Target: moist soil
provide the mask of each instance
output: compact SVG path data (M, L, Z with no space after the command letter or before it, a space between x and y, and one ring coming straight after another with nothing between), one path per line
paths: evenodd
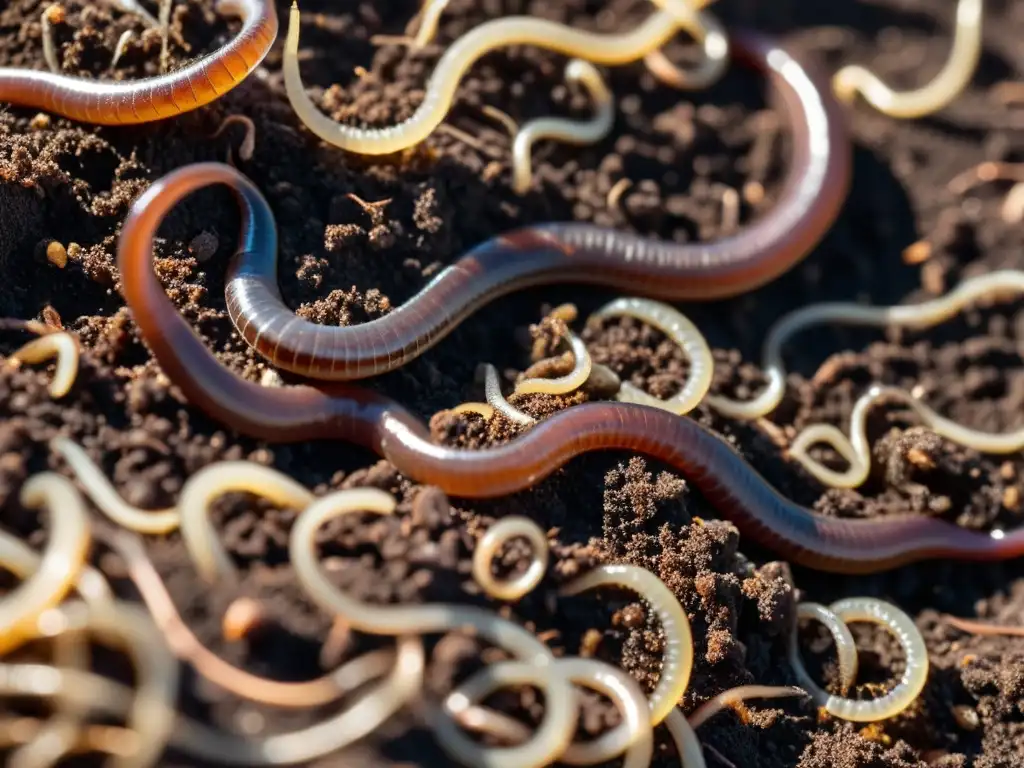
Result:
M738 226L722 197L739 200L739 226L770 210L786 166L789 135L756 76L735 68L706 92L680 92L658 84L641 64L606 70L617 104L614 130L596 146L537 145L533 187L522 197L510 190L509 134L484 108L499 108L518 122L545 115L588 116L588 97L563 83L564 57L524 47L490 53L463 79L446 127L401 157L360 159L318 142L296 119L284 94L279 40L256 74L217 103L168 122L129 128L96 128L9 107L0 116L0 317L47 320L77 333L85 347L77 382L66 398L50 400L46 366L0 366L0 521L41 547L48 523L18 504L20 485L41 469L69 472L46 444L59 431L82 443L128 502L151 509L173 505L186 478L212 462L242 458L276 467L315 491L371 484L400 498L397 517L331 525L321 538L333 580L349 594L373 603L454 601L489 606L527 625L561 654L591 654L627 668L649 689L657 680L663 640L657 622L629 592L558 597L558 585L595 563L626 561L652 569L688 609L697 646L686 711L735 684L792 684L784 647L795 601L872 595L894 602L913 616L927 641L932 667L923 696L901 716L866 728L821 715L804 699L764 702L720 714L699 730L709 765L752 768L1020 766L1024 760L1024 639L966 636L947 623L945 614L1024 624L1024 567L1014 562L980 565L936 561L868 577L840 578L786 565L739 536L681 476L651 460L621 452L581 457L528 492L480 504L411 483L374 456L343 442L273 446L235 435L188 404L151 359L120 296L114 246L129 205L152 181L183 164L232 158L269 198L280 232L280 285L287 304L317 323L352 325L381 316L402 303L469 247L520 224L572 218L682 241L716 239ZM992 269L1022 267L1022 229L1001 213L1008 183L984 184L964 195L947 190L949 180L981 161L1024 160L1024 108L998 87L1024 71L1024 5L991 0L986 7L984 55L970 88L945 111L918 121L893 120L859 104L850 114L856 149L852 188L841 216L814 254L774 283L736 299L683 307L716 350L713 391L746 398L763 383L758 363L766 329L787 310L823 299L885 304L925 299ZM972 310L922 333L816 328L788 346L787 396L769 420L735 423L700 405L692 416L727 438L782 493L824 515L865 518L904 513L938 516L978 530L1022 525L1020 455L992 456L958 447L919 427L905 408L876 408L867 422L875 469L856 491L827 490L785 455L785 446L802 427L821 420L846 428L854 400L874 381L915 388L944 415L982 430L1002 431L1024 427L1024 310L1008 300ZM280 680L306 680L387 639L330 636L331 619L308 601L289 567L286 538L295 514L243 495L230 495L215 504L214 525L242 575L239 586L203 584L177 535L148 538L149 552L187 623L212 650L252 672ZM593 357L653 394L670 396L686 378L687 361L662 335L629 320L584 323L613 292L560 285L516 293L480 310L434 348L400 370L367 383L429 420L436 440L469 448L508 439L523 427L445 412L462 401L483 399L476 371L481 361L496 364L507 386L554 347L551 308L572 301ZM608 33L627 29L650 11L640 0L452 0L434 45L418 53L371 38L401 34L418 9L413 0L384 3L303 1L302 76L323 110L338 120L384 126L410 116L443 46L487 19L521 12ZM861 62L897 87L912 88L938 73L949 51L955 4L949 0L786 1L722 0L712 8L723 22L774 32L830 69ZM171 298L225 364L253 381L267 375L267 365L236 336L224 308L224 276L240 221L229 192L210 188L181 203L162 225L155 264ZM430 640L426 695L355 748L314 761L317 766L450 765L425 723L428 705L493 656L476 639L456 634ZM107 4L64 0L64 20L53 27L60 66L69 75L131 79L160 72L160 35ZM523 600L507 608L483 596L469 574L474 543L492 520L524 514L551 532L552 559L543 583ZM278 710L239 701L183 670L181 710L210 725L258 737L314 724L332 709ZM178 0L171 16L170 67L214 50L238 29L200 0ZM44 69L39 17L48 2L10 0L0 12L0 65ZM903 654L887 634L859 630L861 696L900 675ZM240 643L222 639L222 614L241 595L258 599L266 615L260 628ZM804 627L800 641L811 671L827 684L836 677L832 644L818 627ZM579 736L592 737L619 719L609 701L585 694ZM98 544L93 558L125 599L137 599L117 558ZM512 399L539 417L602 392ZM535 722L543 699L531 692L495 698L494 705ZM247 115L255 125L255 155L239 160L242 124L213 136L228 115ZM513 543L495 561L499 575L522 569L530 552ZM665 50L675 62L693 61L692 44L681 38ZM679 765L660 729L654 766ZM8 355L31 336L5 329L0 351ZM196 765L193 757L168 751L161 765ZM62 268L46 258L55 241L70 255ZM133 33L114 69L109 62L124 31ZM617 200L608 195L623 178L631 183ZM813 455L839 468L839 458L824 450ZM281 2L282 38L289 4Z

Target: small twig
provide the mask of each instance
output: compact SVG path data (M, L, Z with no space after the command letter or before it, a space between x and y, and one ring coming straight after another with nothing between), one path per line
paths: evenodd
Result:
M126 30L120 37L116 45L110 66L112 70L115 68L120 58L126 50L128 42L129 42L133 35L132 30Z
M161 37L160 72L162 73L166 72L169 62L169 26L171 10L172 10L173 0L161 0L159 11L159 21Z
M519 124L509 115L505 112L495 107L489 105L485 105L480 109L484 114L502 124L509 134L512 139L515 139L520 130Z
M961 195L981 184L998 180L1019 182L1024 181L1024 163L1013 163L990 161L985 161L959 174L947 183L947 188L951 193Z
M52 25L63 23L65 19L65 11L59 4L52 4L45 9L41 16L42 40L44 59L52 72L60 73L61 69L55 45Z
M740 200L738 192L734 189L730 187L725 187L722 193L722 223L721 225L723 233L730 233L736 230L739 225L739 218Z
M632 180L627 178L622 178L615 183L609 191L606 200L606 205L609 210L617 210L621 201L621 199L626 190L633 184Z

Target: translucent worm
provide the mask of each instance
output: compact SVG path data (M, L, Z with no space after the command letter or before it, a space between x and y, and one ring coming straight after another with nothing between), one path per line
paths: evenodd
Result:
M104 642L121 647L128 653L134 663L137 682L134 693L127 704L127 726L138 734L137 749L128 756L115 755L106 763L112 768L139 768L155 764L170 737L174 722L173 702L177 692L178 669L163 643L158 631L145 612L122 602L91 606L80 602L68 602L43 614L39 620L40 632L54 637L68 633L94 635ZM52 696L59 685L58 672L55 668L39 665L26 665L33 671L17 675L17 665L0 665L0 692ZM73 703L93 709L103 709L105 701L85 697Z
M515 387L515 394L527 394L540 393L554 395L566 394L580 388L589 378L592 368L592 359L585 344L578 336L567 330L562 336L569 345L574 359L573 369L566 375L554 378L546 378L534 377L521 380Z
M490 596L500 600L509 601L517 600L534 589L543 577L547 567L549 555L548 544L544 533L534 521L520 516L511 516L502 519L491 525L477 543L473 556L473 577ZM525 538L531 544L533 555L529 568L517 578L506 581L498 581L491 573L492 559L506 542L517 537Z
M878 111L895 118L917 118L939 111L949 104L965 89L977 67L981 52L982 36L983 0L960 0L957 8L955 37L950 55L945 65L932 81L917 90L901 92L895 91L863 66L848 66L841 69L834 76L833 87L838 99L851 103L858 93Z
M136 734L125 728L97 725L87 725L74 734L74 742L71 747L71 753L101 752L127 757L131 756L138 748ZM38 718L22 717L17 718L12 717L0 719L0 749L25 744L31 744L44 734L50 722ZM13 767L15 759L12 755L9 765Z
M12 768L24 768L51 765L73 750L81 732L82 707L66 706L42 726L18 741L25 745L10 755L9 763ZM0 566L26 582L23 586L27 589L30 580L52 572L39 554L28 547L21 539L0 530ZM105 578L91 567L84 564L76 574L74 588L86 603L93 607L110 605L113 597ZM88 663L88 649L79 638L61 636L55 644L55 657L59 663L82 667ZM79 498L76 505L72 504L62 507L62 518L52 518L52 524L70 526L71 531L65 530L62 535L72 533L77 525L76 513L82 512L84 517L84 508ZM0 612L4 611L3 605L18 598L18 590L14 590L0 604ZM32 481L48 483L42 475L37 475ZM57 523L68 516L72 517L70 523ZM48 602L54 604L60 601L58 597ZM33 637L38 632L33 628L30 633ZM51 538L51 551L56 542ZM67 567L73 567L74 563L68 562ZM5 730L0 725L0 735Z
M671 63L661 51L656 49L644 55L643 59L646 66L657 79L668 86L683 90L698 90L709 86L721 77L728 63L729 45L723 27L713 15L700 10L712 0L654 0L654 5L671 15L678 28L688 34L702 46L703 58L694 69L684 70ZM423 48L435 37L441 15L450 0L429 0L424 4L419 28L412 43L414 48Z
M668 712L664 723L674 741L680 760L681 766L688 768L706 768L706 763L701 745L694 730L681 710L675 707Z
M42 336L27 343L11 354L9 359L21 363L37 364L56 358L56 368L49 387L51 398L58 399L66 395L74 384L78 371L80 353L78 343L74 336L66 332L53 332Z
M781 319L769 333L763 364L769 382L764 392L747 404L708 398L713 407L740 418L756 418L777 405L784 391L784 371L779 348L789 336L813 324L834 321L863 326L884 326L923 329L947 320L980 298L1018 295L1024 292L1024 271L1001 270L965 280L945 296L917 304L874 307L845 303L824 303L807 306ZM883 398L897 398L909 406L926 426L941 437L981 452L997 454L1013 453L1024 448L1024 428L1005 433L988 433L966 427L941 416L907 391L894 387L875 384L858 399L851 414L850 435L849 439L836 427L826 424L809 425L792 442L788 453L820 481L833 487L855 488L867 479L871 464L870 450L865 429L866 418L870 408ZM850 464L842 473L829 469L810 457L806 451L816 443L828 443Z
M848 598L832 604L829 608L842 622L865 621L885 627L898 639L906 655L905 671L896 685L890 692L876 699L861 701L832 695L820 688L806 671L799 656L797 633L792 632L789 651L789 660L801 686L807 690L816 704L837 718L857 722L873 722L891 718L906 709L920 694L927 680L929 669L929 661L923 637L910 617L893 605L874 598Z
M605 762L625 752L623 768L648 768L653 752L653 738L650 712L647 701L637 682L625 672L598 660L579 658L565 658L555 661L572 682L592 689L610 698L618 707L623 719L622 725L587 743L573 743L560 754L554 753L546 758L544 764L592 765ZM504 738L513 743L522 741L530 734L526 726L510 717L479 706L479 702L503 685L514 684L545 685L545 671L541 668L519 662L498 662L483 669L468 680L449 696L445 703L447 713L464 726Z
M384 683L358 698L349 708L310 727L258 739L220 732L180 715L173 719L174 709L169 704L162 710L172 716L174 729L169 742L176 748L215 764L238 766L272 766L304 763L348 746L380 725L408 696L408 690L421 686L424 664L424 652L419 637L399 637L394 669ZM31 664L0 664L0 695L40 696L89 705L105 714L120 715L132 706L132 693L127 687L88 672ZM372 678L378 660L364 656L347 663L349 688L356 688ZM119 763L115 768L128 768L127 764ZM164 648L157 637L153 644Z
M690 69L683 69L671 63L660 49L649 52L644 57L644 62L650 72L663 84L682 90L697 90L709 87L723 75L729 59L729 42L723 26L710 12L700 11L687 0L680 3L670 2L661 3L661 7L672 15L677 25L702 46L702 57L697 66Z
M615 586L635 591L651 606L661 623L664 637L663 663L659 681L650 699L652 725L659 725L687 690L693 664L693 641L689 620L678 600L664 583L651 572L639 567L625 564L598 566L563 587L560 592L565 595L574 595L599 587Z
M280 682L251 674L228 663L207 648L191 631L180 616L160 577L137 537L121 531L107 539L124 560L130 577L137 588L172 651L191 665L200 674L221 688L243 698L273 706L303 708L320 706L340 698L347 689L345 681L353 675L347 667L307 682ZM369 665L367 672L374 677L383 676L393 664L393 653L378 652L363 657L363 664Z
M429 633L471 628L481 637L507 650L523 661L544 670L545 715L531 742L512 748L486 749L464 735L451 718L441 718L434 725L440 742L451 755L465 764L502 768L543 765L549 755L562 753L571 742L578 715L574 691L568 677L557 665L551 650L531 632L488 611L470 606L450 604L387 606L370 605L350 598L335 588L320 569L314 557L315 535L323 523L342 515L362 512L382 515L393 514L396 504L394 497L373 487L338 491L317 499L300 514L292 529L289 548L291 561L299 581L316 604L326 611L343 618L353 629L375 634Z
M49 538L45 549L32 573L19 585L0 600L0 654L7 653L37 636L39 632L38 621L43 612L60 602L73 587L87 556L91 542L89 524L83 501L71 482L57 474L46 472L31 477L22 487L19 500L24 507L34 509L45 507L49 514Z
M630 297L613 300L592 314L590 319L599 321L611 317L630 316L659 330L680 347L690 360L689 379L676 395L666 400L654 397L628 382L621 382L615 398L621 402L629 402L661 408L680 415L690 412L705 396L710 388L713 372L713 360L710 348L704 336L694 324L680 312L666 304L647 299Z
M964 633L980 635L1024 637L1024 627L1000 625L989 622L961 618L946 614L943 617L950 625Z
M222 546L209 518L209 507L216 498L231 492L244 492L258 496L278 506L305 509L314 499L313 494L292 478L272 468L246 461L222 461L203 468L188 479L182 489L179 500L181 534L201 578L211 584L220 579L237 580L237 570Z
M502 393L497 369L491 364L487 363L482 366L484 375L485 389L485 397L488 405L495 411L500 413L514 423L528 425L536 423L536 419L511 405Z
M215 100L242 82L264 59L277 35L278 21L272 0L218 0L217 11L243 18L242 28L236 37L218 50L174 72L131 82L102 82L46 72L16 68L0 68L0 101L43 110L81 122L108 125L138 124L169 118L194 110ZM130 10L135 3L121 6Z
M483 55L497 48L515 45L534 45L597 64L614 65L630 63L663 46L678 31L673 13L658 10L632 31L617 35L606 35L586 32L545 20L523 16L508 16L483 23L451 44L436 66L427 84L423 101L411 118L400 124L382 129L364 129L339 124L321 113L304 89L299 69L298 52L300 33L300 13L297 3L292 2L282 67L287 95L293 108L307 128L324 141L347 151L369 155L380 155L398 152L421 142L442 122L450 107L461 77Z
M450 409L452 413L475 413L481 416L488 421L493 417L495 410L493 406L487 403L473 402L464 402ZM497 372L495 371L495 377Z
M768 699L809 695L802 688L778 686L754 685L747 685L734 687L716 695L698 707L687 719L690 726L694 729L699 727L720 712L752 698Z
M529 189L533 178L532 159L532 145L540 139L553 139L566 143L581 145L593 144L603 139L610 131L614 123L614 106L612 94L596 67L590 62L580 59L572 59L565 68L565 78L568 82L582 85L588 92L594 108L594 116L588 120L573 120L561 118L537 118L523 125L514 138L512 152L512 188L517 194L524 195Z
M848 625L832 610L818 603L804 602L797 605L797 619L815 620L824 625L831 635L837 651L839 678L841 692L844 696L854 684L858 670L858 654L856 644Z
M180 515L175 507L150 511L141 509L128 504L123 500L101 470L92 460L83 448L68 438L59 436L50 441L50 449L62 456L97 508L122 527L141 533L152 534L164 534L177 529L180 522Z

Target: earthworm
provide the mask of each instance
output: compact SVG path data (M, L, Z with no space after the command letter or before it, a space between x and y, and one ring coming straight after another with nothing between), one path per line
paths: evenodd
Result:
M128 504L123 500L101 470L92 460L82 447L67 437L57 436L50 441L50 448L62 457L83 487L94 505L118 525L140 533L153 534L165 534L177 529L180 522L178 510L174 507L151 511L138 508Z
M515 387L514 394L529 394L540 393L552 395L566 394L577 389L585 384L590 376L593 364L592 359L583 341L570 331L566 331L564 337L568 342L574 358L574 368L566 375L554 378L530 377L521 380ZM495 411L499 412L506 418L516 424L529 425L536 423L536 419L510 404L502 393L497 369L491 364L485 362L480 368L483 374L486 403L463 403L450 410L454 412L476 412L489 420Z
M217 538L217 534L209 519L209 507L216 498L231 492L244 492L258 496L278 506L304 509L315 500L313 494L292 478L275 469L247 461L222 461L204 467L189 478L181 489L178 506L182 538L193 560L200 577L211 585L219 580L237 581L237 571Z
M834 76L833 87L838 99L850 103L858 93L877 110L892 117L903 118L918 118L940 110L953 101L967 86L977 66L981 54L982 32L983 0L960 0L956 11L956 30L951 53L942 70L927 85L912 91L899 92L892 89L870 71L860 66L848 66L841 69Z
M47 508L49 515L49 538L45 549L32 573L20 584L0 599L0 654L7 653L37 636L41 630L38 625L40 614L59 603L72 588L87 556L91 540L88 518L83 501L71 481L55 473L45 472L31 477L21 488L19 499L23 506L30 509Z
M943 617L950 625L959 630L966 633L980 635L995 635L1024 637L1024 627L1018 626L1007 626L957 617L946 614Z
M66 332L53 332L44 335L25 344L9 356L10 360L25 363L35 364L56 358L57 362L53 377L49 386L49 392L52 398L59 399L69 392L77 376L79 364L79 347L75 337Z
M488 421L493 417L495 411L494 407L487 403L475 402L464 402L450 409L454 413L475 413L481 416Z
M173 721L173 732L168 742L176 748L216 764L247 766L288 765L307 762L347 746L371 731L390 715L395 705L409 688L421 685L424 664L424 652L419 637L399 637L394 669L383 684L358 699L351 707L310 727L257 739L221 732L179 714ZM133 692L125 686L88 672L37 664L0 664L0 694L42 697L87 704L94 709L110 715L119 715L132 706ZM366 664L364 655L348 663L352 679L348 684L354 688L371 678L377 662L371 657L371 664ZM175 713L168 702L161 705L160 713ZM166 651L158 635L151 643ZM168 668L176 675L176 667L168 661ZM128 768L128 764L118 762L118 768ZM145 725L153 722L139 718ZM155 747L163 749L163 741Z
M522 425L531 425L536 423L536 419L511 405L501 391L499 378L496 368L491 364L487 363L482 366L484 375L485 391L485 399L490 407L514 423Z
M873 722L893 717L908 707L919 695L926 683L929 669L929 660L923 637L909 616L895 606L875 598L846 598L832 604L828 609L843 622L866 621L885 627L898 639L906 655L906 667L900 680L890 692L876 699L861 701L832 695L820 688L808 674L800 659L796 631L791 634L789 649L789 659L801 686L807 690L816 704L838 718L856 722Z
M778 202L769 214L713 244L676 244L577 222L528 226L484 242L439 273L417 295L382 318L352 327L328 327L299 318L283 301L277 283L277 238L273 217L260 191L242 174L201 163L177 170L155 182L135 203L121 236L124 252L149 242L146 226L140 228L143 209L165 211L182 195L212 183L227 183L235 189L246 217L244 243L230 265L225 300L231 320L244 340L276 366L308 378L332 380L360 379L394 370L438 343L460 322L488 302L523 287L562 282L610 286L654 298L707 300L740 294L767 283L790 268L814 248L840 210L849 182L851 148L841 108L805 67L771 39L740 31L733 35L732 53L768 76L793 122L794 156Z
M673 64L659 48L644 55L645 67L663 84L682 90L695 90L709 87L723 75L729 56L729 41L722 24L710 12L698 10L687 0L681 3L664 3L661 7L672 15L678 27L685 31L701 45L703 57L695 68L683 69Z
M623 768L648 768L653 752L653 738L650 712L647 701L637 682L625 672L598 660L575 657L558 659L555 663L567 674L572 682L592 689L610 698L619 708L623 721L617 728L589 742L571 744L561 754L551 753L542 764L592 765L605 762L625 752ZM511 682L541 686L545 684L545 669L520 662L498 662L483 669L464 683L446 699L446 712L462 725L515 742L522 741L530 731L518 720L476 705L502 685Z
M566 330L563 337L570 347L574 360L574 365L572 370L564 376L553 378L532 377L523 379L516 384L515 394L532 394L539 393L555 395L565 394L574 391L585 384L590 375L592 368L592 359L583 341L570 331Z
M128 757L137 750L137 735L128 729L110 726L96 725L87 725L81 731L74 734L75 742L72 746L72 752L103 752ZM41 719L28 717L11 717L0 720L0 748L30 743L40 738L50 722ZM15 760L12 755L11 765Z
M678 28L686 32L702 46L704 56L696 68L685 70L675 65L657 48L644 55L643 60L649 71L662 83L678 89L693 90L707 87L720 78L728 62L728 40L721 24L712 14L699 10L712 0L654 0L654 5L671 15ZM436 35L440 17L450 0L428 0L421 11L419 27L414 38L409 38L412 22L406 30L406 41L415 49L423 49ZM501 114L497 118L511 127L510 133L514 135L516 131L515 125L507 115Z
M651 606L661 623L664 636L663 664L658 683L650 698L651 722L654 727L662 722L687 689L693 665L693 639L688 617L678 600L664 583L650 571L632 565L616 564L598 566L561 588L562 595L575 595L598 587L615 586L635 591Z
M17 577L27 579L40 569L40 555L27 546L22 539L0 529L0 566L11 572ZM84 564L76 576L73 588L88 605L98 605L102 603L108 603L113 599L113 595L104 576L90 566ZM4 601L13 597L13 593L9 593L5 596ZM72 508L69 504L65 509ZM74 517L75 512L69 514ZM67 516L68 512L61 515Z
M870 573L933 557L979 561L1002 560L1024 555L1024 529L1009 534L972 532L942 520L915 515L890 516L873 520L823 517L784 498L726 442L690 419L640 405L617 403L585 403L553 415L507 444L469 452L432 443L427 425L395 402L376 392L351 385L267 387L243 379L222 365L179 313L165 293L152 267L153 235L167 210L188 192L215 181L234 185L249 216L243 227L240 250L247 251L267 235L271 219L254 187L230 166L209 163L176 171L138 197L123 227L117 252L123 292L140 332L164 372L192 404L237 432L265 440L290 442L320 439L345 439L378 453L408 478L461 498L494 498L530 488L579 455L595 450L621 449L647 454L676 468L747 537L800 565L841 573Z
M25 745L10 755L10 768L25 768L52 765L73 749L81 731L82 707L65 703L52 718L31 734L20 740ZM22 589L10 593L0 605L26 598L49 577L52 582L52 557L60 547L56 538L51 537L49 563L17 537L0 530L0 565L26 582ZM61 518L53 519L53 525L71 527L60 534L67 541L86 524L81 498L72 498L74 487L65 499L61 489L67 491L67 481L53 482L54 475L38 475L28 481L44 487L53 502L69 500L73 502L61 508ZM113 596L104 577L88 565L81 564L75 578L74 588L89 606L105 606L111 603ZM84 667L88 662L88 648L79 638L65 635L57 638L54 645L55 659L60 663ZM33 489L26 484L21 493L38 493L39 487ZM47 602L52 605L64 595L59 592ZM22 634L21 638L12 638L16 643L29 638ZM27 606L22 606L23 619L30 618L23 611ZM88 543L88 527L83 533ZM42 613L34 609L35 619ZM75 562L66 562L67 567L73 567ZM28 622L24 620L17 623L23 626ZM39 633L36 627L30 635Z
M368 155L392 154L422 142L441 123L450 108L460 80L467 70L481 57L492 50L513 45L534 45L597 64L612 65L629 63L662 46L676 33L678 25L672 12L657 10L632 31L616 35L587 32L542 19L526 16L508 16L483 23L451 44L438 62L427 84L422 102L411 118L400 124L380 129L367 129L341 125L320 112L305 90L299 68L300 13L297 2L292 3L282 65L287 96L295 112L310 131L324 141L347 151Z
M491 612L476 607L452 604L381 606L365 604L343 594L325 576L314 558L315 533L324 523L341 515L359 512L386 515L394 513L396 501L389 493L373 488L359 488L335 492L319 498L301 512L292 529L289 546L290 558L298 579L311 599L325 611L344 618L353 629L373 634L419 634L471 628L481 637L505 649L523 661L542 670L545 690L545 717L529 743L515 747L487 750L464 735L451 718L440 718L434 725L440 743L453 757L468 765L486 765L492 768L513 768L545 764L546 756L562 753L571 741L578 716L574 693L567 674L559 668L550 649L531 632Z
M105 125L139 124L169 118L196 109L213 101L239 84L261 63L277 36L278 24L274 3L269 0L218 0L218 11L239 15L243 20L242 28L236 37L217 51L174 72L131 82L102 82L46 72L16 68L0 68L0 101L42 110L81 122Z
M711 384L713 372L713 360L710 348L704 336L694 324L680 312L669 305L641 298L628 297L613 300L592 314L588 321L598 321L611 317L627 316L641 321L659 330L680 347L689 359L690 368L687 382L676 395L665 400L654 397L628 382L621 382L615 398L621 402L628 402L662 408L678 415L689 413L706 396Z
M743 418L755 418L773 409L783 397L785 374L779 349L788 337L813 324L834 321L863 326L923 329L947 320L980 298L1024 293L1024 271L1001 270L967 279L944 296L916 304L873 307L850 303L830 302L810 305L783 317L770 331L765 347L763 366L769 383L763 392L752 401L741 403L717 397L707 399L709 404L728 415ZM788 453L821 482L835 487L852 488L859 486L867 479L870 469L870 450L865 429L866 416L871 407L884 397L896 397L908 405L930 430L949 440L985 453L1004 454L1024 449L1024 428L1005 433L988 433L969 428L939 415L909 392L899 388L874 384L858 399L851 414L849 439L835 426L824 424L808 425L791 443ZM844 472L837 472L822 465L807 454L808 447L821 442L829 443L850 465Z
M543 577L548 563L548 546L543 532L536 523L528 518L517 516L509 516L492 524L478 542L473 555L473 575L478 584L492 597L506 601L517 600L534 589ZM491 574L491 562L494 556L506 542L517 537L526 538L534 551L529 568L517 578L507 581L499 581Z
M173 701L177 693L178 669L167 651L157 630L144 612L117 600L105 605L90 605L72 600L50 610L40 619L40 627L53 637L65 634L94 635L104 642L123 647L135 663L136 686L122 710L128 709L127 726L138 734L137 749L128 756L115 755L106 763L113 768L137 768L154 764L163 750L174 724ZM62 671L45 665L16 665L0 664L0 693L8 695L37 695L52 696L61 682ZM60 697L66 701L91 709L102 710L108 702L83 696L78 698ZM71 674L88 675L77 670L67 670Z
M698 707L687 719L690 726L695 729L723 710L751 698L779 698L791 696L806 696L807 692L801 688L781 686L751 685L733 687L716 695Z
M347 667L307 682L280 682L251 674L228 663L207 648L191 631L181 618L157 571L137 538L123 531L106 538L126 563L128 572L172 651L194 667L196 671L221 688L243 698L278 707L315 707L337 700L351 685L346 678L352 675ZM369 664L368 672L373 678L383 675L392 664L392 654L385 651L363 657L363 664Z
M689 723L682 711L674 707L668 714L664 722L676 746L681 765L687 768L706 768L702 747L693 728Z
M256 128L252 119L245 115L241 114L229 114L221 123L217 130L212 134L211 139L219 136L230 126L237 123L243 125L245 129L244 137L238 148L239 158L244 161L250 161L255 154Z
M859 665L856 644L848 625L830 609L820 604L811 602L802 602L797 605L797 619L808 619L815 620L823 624L832 636L837 651L840 691L844 696L855 682Z
M588 91L595 112L589 120L577 120L549 117L533 119L521 127L514 137L512 152L512 189L521 196L529 190L533 178L532 159L532 145L540 139L555 139L564 143L583 145L596 143L608 134L614 123L614 105L611 91L594 65L582 59L572 59L566 66L565 79L571 83L581 84Z

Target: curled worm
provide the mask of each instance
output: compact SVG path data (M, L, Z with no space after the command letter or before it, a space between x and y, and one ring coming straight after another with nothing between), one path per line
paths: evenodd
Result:
M824 517L783 497L726 442L690 419L645 406L621 403L585 403L551 416L507 444L469 452L432 443L427 425L400 405L379 393L352 385L267 387L242 379L221 364L175 308L156 277L152 264L153 236L168 209L191 191L215 182L231 185L244 212L240 250L246 254L274 243L273 221L264 199L246 178L227 165L201 164L174 171L144 193L133 205L118 242L118 260L123 293L144 339L164 372L195 406L238 432L270 441L345 439L379 453L408 478L463 498L495 498L531 487L577 456L591 451L621 449L643 453L675 467L746 536L800 565L841 573L870 573L929 558L987 561L1015 558L1024 554L1024 530L987 533L968 531L945 521L916 515L895 515L870 520ZM501 262L517 270L522 261L505 258Z
M213 101L241 83L264 59L277 35L278 21L273 0L218 0L218 11L239 15L244 23L238 35L219 50L172 73L130 82L103 82L26 69L0 68L0 101L39 109L81 122L108 125L138 124L169 118L196 109Z
M849 182L851 149L843 111L814 72L769 38L741 30L732 32L731 55L767 75L792 125L794 153L775 208L736 233L712 243L676 244L582 223L553 223L528 226L484 242L436 275L416 296L380 319L352 327L327 327L300 318L283 302L277 282L277 236L272 215L263 197L243 175L200 163L174 172L158 181L135 203L134 213L146 206L155 209L177 195L211 183L228 183L237 191L248 223L244 241L229 268L225 303L233 323L244 340L276 366L304 377L325 380L351 380L375 376L397 368L431 348L481 306L520 288L562 282L601 285L652 298L708 300L738 295L769 282L808 255L829 228L841 208Z
M612 65L629 63L664 45L677 31L674 13L659 9L632 31L616 35L605 35L582 31L568 26L529 16L508 16L483 23L451 44L434 69L421 104L411 118L400 124L382 129L366 129L341 125L322 114L305 91L299 68L300 10L294 1L290 13L283 64L286 91L293 108L307 128L324 141L348 151L369 155L389 154L403 150L424 140L443 120L451 105L460 79L476 60L494 49L514 45L535 45L598 64Z
M850 102L859 93L878 111L896 118L917 118L936 112L951 103L966 87L976 68L981 55L983 0L959 0L956 13L956 30L952 50L944 67L927 85L915 90L903 92L895 91L867 69L859 66L846 66L834 75L833 86L837 95L842 101Z

